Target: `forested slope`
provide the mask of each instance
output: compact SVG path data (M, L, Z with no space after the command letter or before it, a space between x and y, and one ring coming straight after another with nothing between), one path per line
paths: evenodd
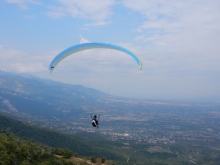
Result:
M101 157L112 160L124 161L126 160L125 155L119 151L117 150L119 149L116 149L121 147L119 146L116 148L110 144L105 143L107 142L96 141L85 138L83 138L62 133L48 129L38 127L27 124L22 123L22 122L11 119L2 115L0 115L0 130L4 132L9 132L14 134L17 136L31 140L39 143L53 147L66 148L77 154L82 156L97 157Z

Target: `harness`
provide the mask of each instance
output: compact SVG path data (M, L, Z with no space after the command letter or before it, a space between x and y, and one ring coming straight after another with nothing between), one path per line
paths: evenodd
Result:
M99 126L98 121L95 117L92 117L92 114L90 114L92 119L92 123L93 127L98 127ZM98 120L100 116L100 115L99 113Z
M95 128L97 126L97 122L93 119L92 122L92 124Z

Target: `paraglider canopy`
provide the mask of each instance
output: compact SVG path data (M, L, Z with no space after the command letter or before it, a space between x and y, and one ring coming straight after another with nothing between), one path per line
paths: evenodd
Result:
M129 55L135 60L138 65L140 70L142 69L142 63L140 59L133 53L129 50L123 47L116 45L108 43L100 43L94 42L92 43L86 43L74 45L64 50L57 55L51 62L49 66L49 71L52 72L55 68L58 63L62 60L70 55L74 54L74 53L88 49L101 48L112 49L116 50L121 51Z

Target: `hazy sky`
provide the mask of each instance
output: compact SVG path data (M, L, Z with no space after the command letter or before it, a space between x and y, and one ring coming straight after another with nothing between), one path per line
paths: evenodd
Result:
M80 84L102 90L109 93L124 96L144 98L152 99L205 100L215 99L220 101L220 0L214 0L113 0L4 0L0 0L0 70L19 73L26 73L41 77L74 84ZM48 67L52 59L61 51L75 44L83 43L84 42L106 42L120 45L130 50L138 55L143 63L143 70L140 71L137 64L131 57L117 51L101 49L85 51L74 55L63 60L57 67L52 74L49 74Z

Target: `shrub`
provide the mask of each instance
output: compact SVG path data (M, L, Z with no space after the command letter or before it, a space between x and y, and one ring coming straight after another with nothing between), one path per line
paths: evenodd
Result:
M93 157L91 157L91 161L92 163L96 163L96 159Z

